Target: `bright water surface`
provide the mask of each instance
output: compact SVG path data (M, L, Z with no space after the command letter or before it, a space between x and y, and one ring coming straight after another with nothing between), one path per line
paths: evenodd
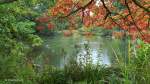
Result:
M40 65L45 65L43 64L51 65L62 68L64 65L69 63L69 60L74 59L79 63L86 64L86 63L99 64L110 66L114 64L119 57L120 56L124 56L126 52L126 46L127 46L126 42L121 40L108 38L103 38L99 36L86 37L84 36L73 36L67 37L61 36L57 35L59 36L49 37L44 37L44 43L42 47L36 49L32 52L33 60L34 58L34 63ZM116 55L117 53L117 57Z

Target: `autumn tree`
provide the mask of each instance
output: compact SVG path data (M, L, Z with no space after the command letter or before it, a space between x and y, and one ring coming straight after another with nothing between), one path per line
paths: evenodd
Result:
M76 25L77 24L76 20L80 18L80 21L81 19L83 25L88 28L96 26L101 27L108 29L119 28L119 29L124 31L133 39L140 38L146 42L150 43L150 25L149 27L150 21L150 1L148 0L57 0L57 1L56 5L52 8L51 8L45 13L44 14L45 20L41 22L49 21L48 20L48 19L55 18L59 19L64 19L68 18L69 20L69 25L72 26ZM44 18L43 19L40 20L43 20Z

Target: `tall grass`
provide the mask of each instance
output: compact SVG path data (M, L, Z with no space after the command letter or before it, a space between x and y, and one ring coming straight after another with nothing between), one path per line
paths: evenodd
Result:
M150 69L149 71L150 63L150 45L148 44L141 44L142 46L141 48L137 49L136 54L131 54L135 52L131 52L132 48L130 47L131 45L129 42L128 48L129 52L128 50L127 62L125 61L119 60L119 55L118 57L117 52L114 51L115 54L117 59L116 59L118 64L107 67L103 65L94 65L89 63L85 65L77 63L76 60L71 60L69 64L64 67L64 69L59 70L61 69L52 68L48 69L41 74L42 75L39 79L39 83L43 84L150 84Z
M115 55L117 64L109 66L102 65L98 64L94 65L93 64L89 62L85 64L78 62L74 59L70 59L69 63L62 69L47 65L45 65L41 68L44 68L40 71L37 71L31 66L32 69L25 70L19 69L20 72L21 70L23 71L18 73L22 76L18 76L24 79L22 80L24 81L19 81L19 83L18 84L150 84L150 69L149 71L150 63L150 44L141 43L141 48L137 49L136 50L136 54L133 54L132 48L130 43L129 41L128 48L128 52L127 59L124 60L120 59L122 57L115 51L116 50L112 48ZM7 81L3 82L4 81L0 81L0 83L8 84L17 84L16 82L12 82L10 81L7 83ZM7 73L2 73L0 74L4 75ZM25 71L27 72L22 72Z
M141 43L143 44L141 44L141 48L137 49L135 49L137 50L133 52L132 50L134 49L131 48L131 44L129 41L128 48L128 55L127 59L128 58L127 60L126 58L127 62L122 62L119 66L122 72L124 79L124 83L122 84L149 84L150 82L150 71L148 70L150 66L150 44ZM135 53L137 54L134 54Z

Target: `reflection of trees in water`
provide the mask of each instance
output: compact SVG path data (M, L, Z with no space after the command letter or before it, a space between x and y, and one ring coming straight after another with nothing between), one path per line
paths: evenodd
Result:
M112 51L109 45L112 45L117 48L118 47L126 44L121 44L119 40L117 41L112 40L110 39L96 38L88 40L83 38L78 39L74 39L69 37L65 38L66 37L58 37L56 38L58 39L54 38L47 41L46 39L45 45L39 49L35 49L35 51L31 51L32 57L36 57L34 58L32 58L38 62L35 63L42 65L46 64L51 65L53 65L57 67L64 67L64 65L68 65L70 61L74 60L75 61L79 64L83 65L94 64L100 64L98 65L108 64L109 65L114 63L111 61L115 59L111 53ZM124 49L124 48L125 47L119 47L123 49L118 52L126 51Z
M97 64L99 65L102 60L102 52L103 54L102 50L103 52L102 45L103 44L99 44L98 54L97 59Z
M103 59L103 56L105 59L105 55L104 52L102 48L104 48L101 46L103 45L98 43L94 44L92 41L91 43L88 41L86 42L81 45L79 46L81 46L80 49L80 50L77 54L77 59L75 59L79 62L78 63L86 65L91 64L101 64L105 63L106 60Z
M70 54L66 53L64 60L65 60L64 63L65 64L67 64L71 61L69 60L73 60L75 61L79 64L83 65L94 64L100 65L107 64L109 65L110 63L108 55L109 57L109 55L107 51L107 48L106 50L104 44L100 43L96 41L97 42L93 41L89 41L85 40L87 41L84 40L83 42L76 43L72 46L74 46L72 49L72 53ZM64 51L63 49L62 51Z
M79 64L87 64L85 65L92 63L92 58L91 57L92 55L89 43L85 43L82 45L81 43L80 47L77 48L76 59L77 60Z
M92 63L92 56L91 58L92 54L91 49L89 45L89 40L88 43L84 43L84 49L86 53L85 52L84 59L85 57L85 62L87 65Z

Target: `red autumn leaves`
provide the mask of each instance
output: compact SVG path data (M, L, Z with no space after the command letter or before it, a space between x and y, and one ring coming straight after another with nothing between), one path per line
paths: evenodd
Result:
M50 12L52 16L56 16L60 14L67 15L72 9L70 8L72 8L74 4L72 0L58 0L55 6L56 7L51 8L50 11Z
M47 28L49 30L53 30L54 29L54 25L51 23L46 24L48 25L39 25L35 28L39 31L41 31Z
M46 16L48 17L44 16L46 17L40 17L36 19L36 20L38 24L36 28L38 31L41 31L46 29L51 30L55 29L54 28L54 24L50 22L50 17Z
M141 37L144 42L149 43L150 43L150 32L149 34L145 34Z
M113 20L108 17L105 19L104 19L107 13L107 12L103 5L97 6L93 3L87 7L83 10L78 11L77 14L73 14L73 15L68 17L68 18L71 17L73 18L68 20L71 20L69 21L71 25L76 24L78 24L74 21L79 18L82 19L83 23L83 25L87 27L98 26L103 27L107 29L112 29L117 26L120 27L121 30L123 30L127 31L128 35L130 35L133 40L137 39L135 38L140 38L144 41L150 43L150 33L148 28L149 28L148 22L149 16L149 14L141 8L134 4L132 0L129 0L128 3L130 4L128 4L131 10L132 15L129 15L129 11L127 8L116 12L119 14L121 15L115 15L110 16L115 20ZM51 15L53 17L62 15L63 16L67 15L72 11L76 9L85 5L88 1L86 2L84 2L84 0L63 0L58 0L55 6L48 11ZM47 17L38 18L38 22L42 23L46 23L47 24L43 26L41 25L37 26L38 31L39 30L43 30L45 28L50 29L48 30L53 30L54 26L55 25L49 22L50 18L51 17L45 16ZM116 1L116 0L106 0L111 4L106 4L106 5L111 12L114 11L116 11L117 8L112 5L113 2ZM125 4L124 0L117 0L118 1L124 5L126 5ZM146 4L143 3L147 1L148 0L142 0L141 4L142 3L146 8ZM142 36L140 33L140 32L143 34Z
M40 25L35 28L39 31L41 31L45 29L45 27L44 26Z

